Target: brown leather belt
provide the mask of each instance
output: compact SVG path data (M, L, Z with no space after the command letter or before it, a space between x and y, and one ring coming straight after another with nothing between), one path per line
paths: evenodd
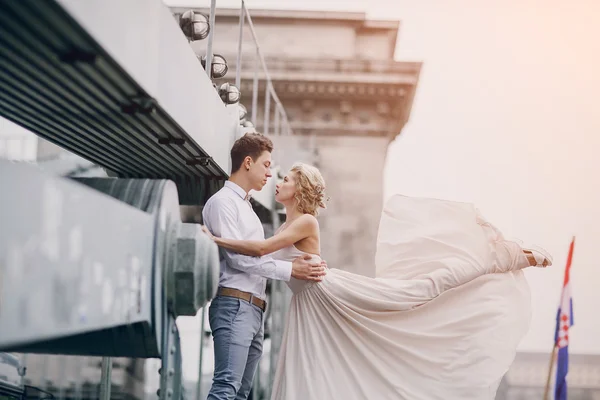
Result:
M252 304L260 308L264 312L266 308L266 301L259 298L250 293L231 288L220 287L218 290L217 295L236 298L243 300Z

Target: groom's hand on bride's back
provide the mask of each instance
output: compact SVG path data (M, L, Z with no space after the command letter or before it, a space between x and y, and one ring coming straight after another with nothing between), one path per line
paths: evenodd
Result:
M322 281L326 273L326 265L320 261L311 261L312 256L308 255L304 255L295 259L292 264L292 277L303 280L316 281L318 282Z

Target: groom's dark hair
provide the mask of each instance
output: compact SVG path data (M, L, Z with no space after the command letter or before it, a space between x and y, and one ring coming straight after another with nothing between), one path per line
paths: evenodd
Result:
M239 170L245 158L250 156L255 162L264 151L272 152L273 148L273 143L269 138L259 133L247 133L235 141L230 153L232 164L232 174Z

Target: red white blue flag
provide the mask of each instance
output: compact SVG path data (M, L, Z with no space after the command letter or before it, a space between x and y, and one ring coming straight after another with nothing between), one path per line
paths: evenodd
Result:
M555 400L567 400L567 383L566 379L568 372L568 368L569 360L568 356L569 334L569 330L573 323L573 307L571 291L570 276L570 271L574 248L575 237L573 239L570 246L566 268L560 304L558 310L556 322L555 339L555 344L558 350L557 363L557 370L555 388Z

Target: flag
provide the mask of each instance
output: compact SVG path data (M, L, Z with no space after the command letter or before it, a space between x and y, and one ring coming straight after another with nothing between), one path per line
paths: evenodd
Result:
M555 336L555 345L558 349L557 364L557 370L555 388L555 400L567 400L567 383L566 378L568 371L568 356L569 330L573 323L573 309L570 280L570 271L574 248L575 237L570 245L560 303L557 314Z

